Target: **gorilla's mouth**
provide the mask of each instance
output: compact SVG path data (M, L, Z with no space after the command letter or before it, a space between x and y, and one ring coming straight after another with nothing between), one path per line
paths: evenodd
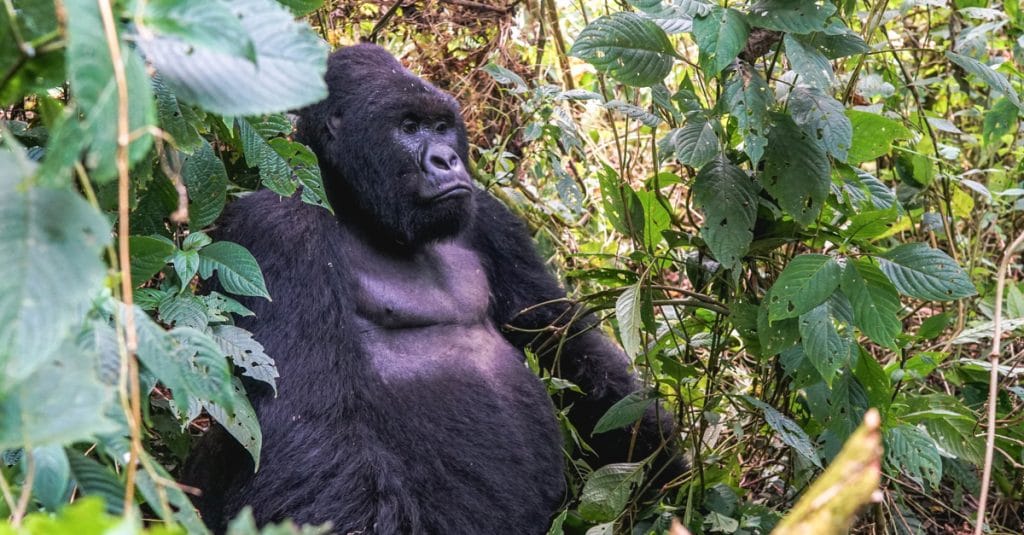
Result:
M437 202L465 197L471 194L472 190L468 185L460 183L456 183L440 191L429 199L430 201Z

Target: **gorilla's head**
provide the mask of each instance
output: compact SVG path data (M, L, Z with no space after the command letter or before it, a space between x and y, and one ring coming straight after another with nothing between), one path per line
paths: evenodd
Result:
M329 94L325 100L299 112L298 137L313 148L319 160L329 198L340 218L359 224L376 236L404 245L418 245L456 234L472 219L475 190L466 168L468 152L465 127L454 99L408 71L384 49L374 45L362 44L342 49L330 55L326 77Z

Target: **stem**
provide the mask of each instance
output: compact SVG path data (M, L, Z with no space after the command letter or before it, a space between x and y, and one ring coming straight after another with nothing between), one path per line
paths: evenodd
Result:
M1015 252L1024 242L1024 232L1021 232L1005 251L1002 259L997 277L993 319L994 319L993 345L989 358L991 367L989 383L986 441L986 445L982 479L974 535L982 535L990 483L995 445L996 423L996 405L998 393L999 374L998 369L1000 358L1002 329L1001 325L1002 317L1002 304L1009 264Z
M12 512L11 519L11 525L17 530L20 526L23 518L27 510L35 477L35 462L34 457L30 448L26 447L23 451L25 456L27 472L16 507Z
M129 171L128 152L130 137L128 84L110 0L97 0L108 48L111 58L118 99L116 165L118 173L118 251L122 299L125 306L124 323L125 350L122 356L122 375L127 374L131 399L130 405L131 413L126 415L129 423L130 437L130 450L126 473L124 504L125 514L131 514L134 497L137 466L142 449L141 438L141 396L136 355L138 342L135 324L130 266L129 242L130 228L129 205Z

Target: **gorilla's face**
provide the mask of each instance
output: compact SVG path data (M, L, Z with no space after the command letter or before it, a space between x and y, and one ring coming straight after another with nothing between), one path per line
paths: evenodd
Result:
M371 45L360 45L343 49L330 56L326 79L330 93L326 100L303 111L300 117L299 138L312 146L319 159L329 197L339 217L358 223L376 236L411 246L418 245L456 234L472 219L475 190L466 168L467 148L465 128L454 99L408 72L384 49Z

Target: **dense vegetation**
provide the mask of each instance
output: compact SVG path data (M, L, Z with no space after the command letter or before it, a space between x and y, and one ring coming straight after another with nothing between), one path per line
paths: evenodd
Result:
M693 533L768 533L833 458L871 407L879 409L884 446L882 492L855 526L881 533L958 533L981 529L994 533L1024 532L1024 343L1024 265L1014 254L1024 237L1018 92L1024 17L1017 0L759 1L631 0L627 4L432 0L387 4L309 0L57 0L5 0L0 13L0 446L0 533L173 532L206 531L174 477L194 438L212 420L222 423L258 460L261 433L237 374L275 384L274 358L231 318L250 313L231 296L268 296L259 267L243 247L204 234L230 200L260 187L327 207L315 155L294 140L287 112L323 98L324 61L329 47L371 38L410 59L410 65L458 96L471 127L477 180L530 222L539 243L578 300L607 321L646 382L644 388L611 409L598 428L628 427L657 399L674 410L692 471L661 489L647 488L643 461L595 469L567 460L572 498L550 533L666 533L674 516ZM572 386L535 367L556 398ZM566 422L567 445L577 454L584 446ZM244 514L231 533L258 532ZM201 291L214 278L226 293ZM265 533L293 533L299 528L278 526Z

